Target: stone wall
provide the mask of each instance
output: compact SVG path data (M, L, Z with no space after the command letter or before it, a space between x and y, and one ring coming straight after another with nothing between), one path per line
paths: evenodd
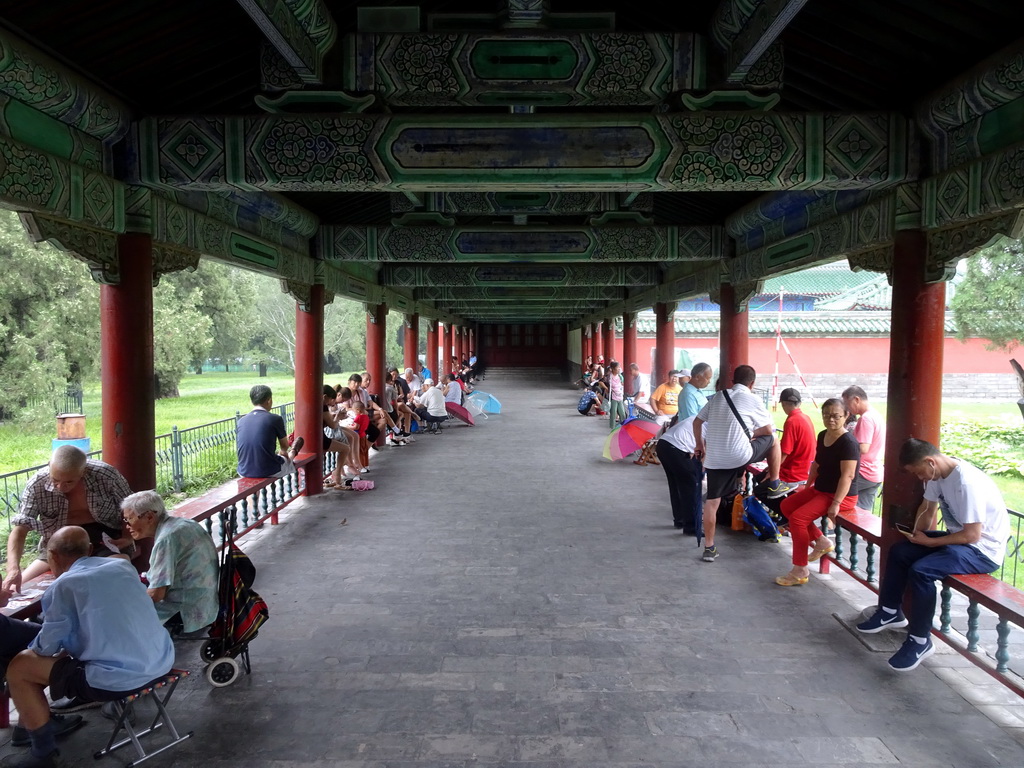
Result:
M988 400L1014 402L1020 397L1016 377L1013 373L1001 374L945 374L943 378L943 397L949 399ZM779 374L779 388L794 387L802 391L806 401L808 387L819 402L829 397L837 396L848 386L855 384L861 386L872 400L885 400L887 396L887 374L874 374L861 376L818 374L804 376L808 386L804 387L795 374ZM757 388L770 387L772 379L769 375L758 378Z

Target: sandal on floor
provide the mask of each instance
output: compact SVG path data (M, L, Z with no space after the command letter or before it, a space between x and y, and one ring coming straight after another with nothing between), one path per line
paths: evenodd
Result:
M808 563L817 562L822 557L835 551L835 546L831 546L823 550L813 549L808 555Z
M809 580L809 577L798 578L790 575L789 573L783 576L776 577L775 582L778 585L786 587L807 584Z

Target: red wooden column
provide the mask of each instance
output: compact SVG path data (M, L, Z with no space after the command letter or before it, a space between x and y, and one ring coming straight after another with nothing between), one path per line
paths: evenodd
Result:
M656 336L655 369L652 373L652 387L656 387L667 380L668 371L672 369L674 364L674 344L675 340L674 319L674 304L657 303L654 307L655 314Z
M605 352L606 361L617 360L615 349L615 325L614 318L607 318L604 323L604 335L603 344Z
M590 325L588 324L581 327L581 367L585 372L587 358L592 355L591 348L592 348L590 335Z
M103 460L117 468L134 491L156 488L153 313L153 258L151 236L144 234L131 233L119 235L116 244L120 278L119 285L103 285L100 292L102 389L102 420Z
M419 324L419 315L415 313L405 316L404 340L403 349L404 366L413 368L418 371ZM374 377L376 380L376 373Z
M371 394L382 394L385 374L385 343L387 328L387 307L385 303L375 305L367 305L366 334L366 351L367 371L372 375L372 383ZM414 365L410 366L416 370L418 366Z
M922 498L922 483L898 467L898 454L903 442L910 437L922 439L940 447L945 305L945 283L929 283L924 282L927 248L925 234L917 229L896 232L893 255L891 332L883 493L883 556L892 542L901 540L902 535L891 527L895 521L893 506L903 508L909 515L915 511ZM909 516L899 522L909 523Z
M429 318L427 322L426 347L426 365L435 376L440 376L441 372L438 365L438 325L437 320L433 318Z
M646 366L637 361L637 340L636 317L634 312L623 313L623 328L622 351L621 362L624 369L633 363L638 363L642 371Z
M721 354L719 375L726 386L731 386L733 372L737 366L748 363L749 358L749 344L748 317L746 308L741 309L737 307L737 296L734 285L723 283L720 289L720 340ZM767 374L766 370L757 373L764 378Z
M599 322L593 324L592 341L593 354L595 364L598 360L598 358L605 355L604 344L603 324Z
M454 353L454 325L450 323L445 323L443 331L443 340L439 371L437 372L439 376L451 370L451 358Z
M453 326L454 354L460 364L464 357L464 329L460 326Z
M300 303L296 309L295 396L295 434L304 438L305 443L302 453L315 453L315 460L305 468L306 495L314 495L322 492L324 466L322 409L323 405L323 347L324 289L322 285L315 285L310 288L309 302L304 308Z

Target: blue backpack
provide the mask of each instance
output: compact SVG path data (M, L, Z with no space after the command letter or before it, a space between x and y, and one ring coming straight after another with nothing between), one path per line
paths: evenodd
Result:
M743 521L751 526L760 541L769 541L777 544L780 539L780 533L778 527L769 515L769 511L765 505L753 496L746 496L743 501Z

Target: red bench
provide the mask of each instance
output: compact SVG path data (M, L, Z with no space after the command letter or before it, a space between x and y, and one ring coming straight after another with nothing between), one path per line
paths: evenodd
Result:
M251 530L262 527L268 517L272 526L278 524L279 511L303 492L304 487L293 475L282 478L241 478L229 481L208 491L201 496L188 500L171 510L168 514L200 522L207 521L207 528L212 532L212 519L225 511L233 508L242 515L241 527L236 527L233 539L236 540ZM294 462L296 469L303 469L314 461L316 455L305 453L299 455ZM223 543L226 526L222 515L221 522L221 538Z
M932 631L935 635L1019 695L1024 697L1024 685L1007 669L1010 660L1009 643L1010 623L1024 628L1024 592L987 574L949 575L943 580L940 593L939 629ZM819 561L819 572L827 574L832 563L877 593L874 558L881 544L883 521L867 510L856 509L848 513L841 513L837 521L837 550ZM980 631L980 616L982 606L997 616L997 647L994 654L995 664L979 649ZM966 644L952 630L951 602L954 590L968 599ZM859 566L859 555L855 536L866 541L866 568L862 575ZM844 556L840 529L848 531L851 536L849 554Z

